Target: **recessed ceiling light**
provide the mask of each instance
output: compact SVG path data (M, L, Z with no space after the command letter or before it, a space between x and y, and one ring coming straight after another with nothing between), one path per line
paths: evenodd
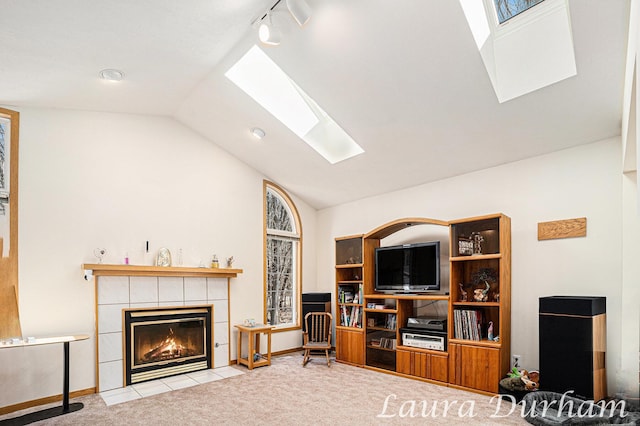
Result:
M260 139L264 138L266 134L265 131L260 128L258 128L256 127L251 130L252 135L258 139Z
M111 81L120 81L124 78L124 74L122 71L115 69L104 69L99 72L99 74L100 78L104 80Z

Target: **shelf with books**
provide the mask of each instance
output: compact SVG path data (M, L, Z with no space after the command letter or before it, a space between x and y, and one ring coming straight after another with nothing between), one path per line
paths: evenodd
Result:
M497 309L488 310L482 309L454 309L453 313L454 329L454 333L453 338L457 339L477 341L488 340L488 341L499 342L500 331L499 310Z
M367 330L381 330L395 332L397 329L397 317L395 311L391 312L387 310L373 310L369 309L364 311L368 314L366 314L367 322Z
M340 305L340 322L339 324L341 327L362 328L362 309L360 305L355 305Z
M351 282L347 283L343 282L338 282L337 290L338 304L353 304L362 305L362 282Z

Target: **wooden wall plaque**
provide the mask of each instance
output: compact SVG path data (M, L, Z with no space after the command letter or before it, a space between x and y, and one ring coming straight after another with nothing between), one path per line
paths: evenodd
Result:
M586 217L580 218L570 219L538 223L538 240L560 239L564 238L585 237L587 229L587 221Z

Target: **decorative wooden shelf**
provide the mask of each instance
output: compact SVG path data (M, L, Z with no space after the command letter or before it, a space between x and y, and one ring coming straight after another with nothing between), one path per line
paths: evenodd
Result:
M386 351L395 353L396 349L380 347L381 346L369 345L368 343L367 347L368 349L372 349L377 350Z
M355 263L351 264L341 264L334 266L337 268L335 269L353 268L359 268L363 267L363 264L361 263Z
M244 270L240 269L216 268L182 267L168 267L129 265L97 264L82 264L82 270L91 270L94 276L163 276L196 277L227 278L234 278Z
M353 331L363 332L363 328L361 327L354 327L348 326L336 325L336 329L339 329Z
M463 256L451 257L450 260L451 262L474 261L494 259L501 259L502 255L499 253L495 254L491 254L475 255Z
M396 308L386 308L382 309L374 308L365 308L364 310L365 312L374 313L386 313L395 314L398 312Z
M462 306L474 308L491 307L500 307L500 303L498 302L472 302L466 301L468 302L452 302L453 305L457 307L461 307Z
M453 338L448 341L449 344L455 344L455 343L459 344L479 346L498 348L502 347L501 346L500 342L491 341L484 339L479 341L467 339L453 339Z
M378 293L376 294L364 294L365 301L367 299L383 299L406 300L440 300L449 301L449 294L388 294Z

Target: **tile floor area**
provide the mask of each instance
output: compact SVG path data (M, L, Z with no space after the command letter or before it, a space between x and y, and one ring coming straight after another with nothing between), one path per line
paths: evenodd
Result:
M230 366L226 366L213 369L203 370L189 373L136 384L99 393L107 406L113 405L154 395L174 390L223 379L234 376L244 374L243 372Z

